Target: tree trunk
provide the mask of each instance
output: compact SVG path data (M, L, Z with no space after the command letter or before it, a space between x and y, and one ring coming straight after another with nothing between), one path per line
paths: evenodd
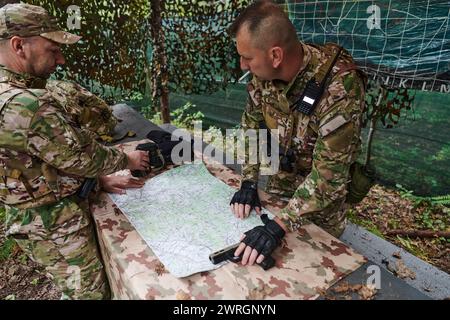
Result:
M167 66L167 54L166 56L164 41L165 39L162 26L162 20L161 13L164 8L165 0L151 0L151 25L154 49L153 52L153 72L156 73L152 75L154 79L153 82L153 103L161 105L160 106L161 115L163 123L170 123L169 98L169 90L168 88L169 78ZM159 98L159 103L157 101Z

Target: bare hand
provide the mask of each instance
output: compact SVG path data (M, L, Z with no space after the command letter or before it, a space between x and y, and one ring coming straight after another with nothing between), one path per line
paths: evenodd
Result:
M150 169L149 158L148 151L143 151L138 150L127 153L128 161L128 165L127 169L133 170L137 170L146 171Z
M132 188L139 188L143 187L145 183L145 179L139 179L135 178L130 175L126 176L118 176L111 175L107 176L103 176L99 178L101 188L105 191L109 193L114 193L123 194L127 193L125 189Z

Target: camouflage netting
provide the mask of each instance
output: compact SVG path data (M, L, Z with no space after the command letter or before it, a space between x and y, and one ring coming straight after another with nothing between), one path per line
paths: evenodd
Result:
M155 110L160 109L160 102L163 106L167 101L168 91L175 91L190 94L212 93L234 81L240 72L237 56L234 46L227 32L228 27L234 19L238 10L251 1L245 0L215 1L196 1L169 0L165 1L152 1L152 7L159 11L152 16L153 55L152 62L152 104ZM162 109L164 119L164 105Z
M79 6L81 18L80 30L71 30L84 38L78 45L65 47L66 65L57 75L58 78L64 77L78 82L111 103L116 100L130 98L132 91L141 91L145 88L147 63L146 54L146 43L145 39L149 39L148 30L146 20L150 12L147 0L117 1L87 0L28 0L27 3L43 6L59 19L60 25L65 29L76 24L76 12L70 10L70 6Z
M188 94L195 93L209 93L215 91L220 87L224 87L241 72L236 59L236 50L227 32L228 27L234 19L239 9L251 2L247 0L237 1L192 1L166 0L163 11L163 24L164 34L167 39L167 49L169 73L172 90L180 90Z
M399 123L402 114L402 110L412 110L415 95L415 91L410 91L405 88L388 88L378 82L370 81L366 93L366 111L363 115L363 126L365 127L371 120L380 121L385 128L392 128Z
M153 107L157 109L162 95L169 90L190 94L195 93L211 93L233 81L241 74L234 46L227 33L227 29L239 10L248 4L251 0L201 1L169 0L165 1L128 0L122 1L83 0L27 0L26 2L44 7L59 18L61 26L67 29L67 25L74 22L74 14L69 7L74 5L80 7L81 29L72 31L84 37L79 45L64 48L67 64L57 75L58 78L65 77L78 82L111 103L132 98L137 93L152 95ZM156 7L158 12L152 12L152 7Z

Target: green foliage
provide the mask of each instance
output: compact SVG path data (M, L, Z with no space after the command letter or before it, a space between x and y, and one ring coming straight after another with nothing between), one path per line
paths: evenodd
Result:
M134 101L140 101L144 99L144 95L140 92L138 91L134 91L130 94L129 99L129 100Z
M5 241L0 247L0 262L6 261L11 255L16 244L14 240L10 238L9 238L5 240Z
M347 219L353 223L358 225L364 228L379 237L384 239L384 236L373 221L359 218L356 211L350 208L347 214Z
M450 159L450 146L444 145L441 150L434 155L433 155L432 159L436 161L449 161Z
M204 114L200 111L196 111L196 105L192 104L191 102L187 102L184 106L176 109L170 113L171 119L172 124L177 127L189 130L193 130L195 121L200 121L204 118ZM161 116L161 112L157 112L151 116L150 120L154 123L158 125L162 124Z
M173 124L178 127L183 127L189 129L193 129L195 121L200 121L204 118L204 114L199 111L195 111L196 105L189 102L182 107L175 110L171 112L171 116L174 119Z
M394 187L398 182L418 195L425 196L432 196L442 194L450 194L450 167L450 151L448 121L450 115L449 100L449 94L443 93L416 91L414 112L405 112L410 117L404 117L394 129L385 129L380 127L375 136L372 155L372 164L376 167L380 182L384 185ZM368 130L363 130L365 136Z
M398 235L396 237L397 239L404 248L411 253L416 256L423 260L428 261L427 255L425 251L418 246L408 237L402 237Z
M414 191L408 190L401 185L400 184L396 184L396 186L399 190L399 192L402 198L404 198L412 200L417 205L423 203L428 203L431 205L435 205L450 206L450 195L434 196L429 197L425 197L417 196L413 194L413 192Z
M26 264L28 260L28 256L24 253L22 253L19 258L20 263L24 265Z
M397 189L399 189L399 192L401 197L406 199L410 199L412 200L416 198L418 198L417 197L413 195L413 191L412 190L408 190L405 188L400 184L396 184Z
M431 197L426 198L428 199L434 204L443 205L449 207L450 207L450 195L445 195L441 196L437 196Z
M399 225L399 221L396 219L389 219L388 222L388 227L391 229L398 229Z
M418 218L418 222L423 226L428 229L434 230L436 231L440 230L442 231L446 230L447 226L446 218L445 217L439 218L433 217L431 208L426 208L423 212Z
M429 230L439 231L443 231L447 230L450 224L450 210L444 206L449 206L450 202L450 195L430 197L425 197L415 196L411 190L406 190L402 185L397 184L401 197L411 200L416 208L420 207L420 214L415 218L416 222L419 226ZM441 240L437 239L435 240L442 242L446 242L448 239L442 238Z
M10 238L7 238L0 246L0 262L6 261L11 255L13 251L16 244L14 240ZM6 223L5 222L6 218L5 214L5 210L4 207L0 206L0 224ZM0 234L1 237L4 237L4 234Z
M237 160L238 154L238 144L235 138L239 129L238 127L227 129L225 132L219 128L214 126L210 126L203 134L203 138L205 142L213 146L217 149L225 153L232 154L234 155L234 160Z

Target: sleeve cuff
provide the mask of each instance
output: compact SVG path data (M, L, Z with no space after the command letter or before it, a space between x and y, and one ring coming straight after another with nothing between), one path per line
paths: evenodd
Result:
M285 225L290 232L295 232L301 227L306 224L308 224L307 220L300 216L298 216L296 212L291 210L287 208L285 208L280 211L280 219Z

